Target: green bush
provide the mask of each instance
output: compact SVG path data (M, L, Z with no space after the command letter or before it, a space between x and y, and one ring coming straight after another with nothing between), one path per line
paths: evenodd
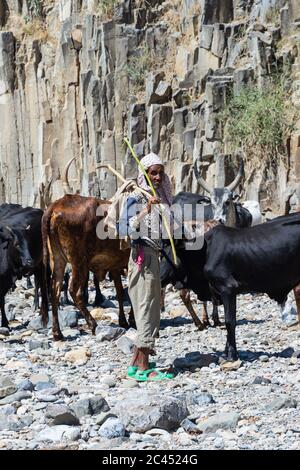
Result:
M28 5L30 13L32 17L37 17L41 16L42 12L42 0L28 0Z
M146 74L150 71L153 65L153 59L152 55L150 51L147 47L142 47L136 50L136 55L130 57L127 64L124 69L124 73L128 76L131 83L132 88L136 91L141 91L144 87Z
M285 143L286 139L292 128L293 117L287 104L287 94L282 80L275 78L267 85L261 88L255 85L249 86L244 88L237 94L229 93L228 99L223 111L217 116L223 125L224 133L224 137L228 143L231 151L233 151L237 148L241 148L249 155L255 155L264 160L274 161L278 154L286 154Z
M114 13L114 9L119 2L119 0L98 0L96 6L96 12L103 16L104 16L108 18L112 18Z

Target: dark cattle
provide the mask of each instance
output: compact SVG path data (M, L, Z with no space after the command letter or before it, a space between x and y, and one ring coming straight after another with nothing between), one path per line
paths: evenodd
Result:
M104 279L105 275L109 271L115 283L120 310L119 317L119 325L128 327L123 308L123 289L121 279L121 271L127 267L130 249L120 251L120 242L116 239L108 239L102 240L97 237L96 227L101 218L96 215L97 209L101 206L107 208L108 202L95 198L76 195L66 195L49 206L45 212L42 221L42 232L44 248L44 264L46 265L50 253L50 262L52 275L51 284L51 291L53 322L53 336L56 341L63 338L58 321L58 307L66 264L71 263L72 275L70 286L70 292L75 304L86 320L93 333L97 325L87 309L83 297L84 286L88 276L88 272L92 271L100 281ZM132 315L129 321L133 323ZM47 240L50 247L49 254Z
M164 310L164 287L168 284L173 284L176 289L180 290L180 295L184 304L191 315L195 325L201 330L206 326L210 324L207 311L207 303L203 301L202 321L200 321L193 307L190 297L189 289L193 289L196 294L198 289L194 290L186 281L187 272L189 271L189 265L187 265L185 259L179 260L179 265L175 266L171 261L172 258L170 248L166 248L162 257L160 270L163 289L161 299L161 309ZM187 222L180 219L184 214L191 217L191 226L198 216L196 207L202 204L203 212L199 214L207 221L212 219L213 215L212 206L208 197L188 192L180 192L172 198L173 207L176 205L181 213L178 213L175 207L174 216L178 221L177 215L179 215L179 222L182 226L182 231ZM213 316L214 326L219 325L218 310L215 305L213 308ZM185 246L182 242L178 241L176 250L180 250L180 253L185 251ZM184 212L189 205L189 211ZM182 233L183 238L186 235Z
M41 226L42 211L28 207L24 208L16 204L4 204L0 206L0 305L2 317L2 326L8 326L8 322L5 313L5 296L9 289L13 287L16 279L20 279L24 276L34 275L36 284L41 287L42 295L41 315L44 322L48 314L47 293L45 279L43 275Z
M265 293L280 304L284 304L290 290L296 287L300 281L300 214L296 213L286 216L279 217L267 223L244 229L237 229L220 226L206 234L207 250L207 261L204 268L204 273L209 282L215 300L223 303L224 307L227 332L227 339L225 352L229 360L235 360L237 355L235 335L236 319L236 296L241 293Z
M195 324L200 330L204 329L208 321L206 302L212 300L208 283L204 275L203 270L206 260L206 247L205 242L201 249L191 250L187 250L183 239L176 241L177 265L174 264L170 247L164 247L163 256L160 265L160 275L162 288L171 282L176 288L181 290L181 297L192 317ZM190 301L188 290L192 290L197 296L200 301L204 302L204 310L201 321L195 312ZM219 223L215 221L206 221L204 224L204 232L210 230ZM220 324L216 305L213 306L213 320L215 326Z
M222 188L210 188L203 178L201 177L197 167L197 163L194 164L194 172L198 182L203 189L210 194L213 215L212 218L228 226L242 228L261 223L261 214L259 208L259 203L256 201L245 201L243 205L235 202L237 196L234 192L234 190L240 183L244 174L244 164L242 159L241 161L239 170L233 182L227 186Z

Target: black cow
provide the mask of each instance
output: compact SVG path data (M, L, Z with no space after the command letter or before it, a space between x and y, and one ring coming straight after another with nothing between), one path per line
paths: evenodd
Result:
M25 208L16 204L4 204L0 206L0 306L2 318L2 326L8 327L8 323L5 312L5 296L10 288L14 286L16 280L34 274L36 285L41 287L42 297L41 315L44 322L48 314L48 309L46 280L43 275L42 252L41 220L43 213L40 209L36 209L29 207Z
M204 269L204 274L209 282L215 301L222 302L224 306L227 337L225 352L229 360L236 360L238 356L236 348L235 332L236 322L236 296L241 293L265 293L280 304L284 305L288 294L300 281L300 213L296 213L286 216L282 216L263 224L243 229L238 229L222 226L218 226L206 234L207 252L207 259Z
M174 264L171 248L165 245L162 254L162 258L160 264L160 276L162 289L168 284L172 284L175 288L180 290L180 295L183 302L190 313L195 324L200 330L204 329L206 325L210 325L207 312L207 301L211 299L211 295L207 281L204 276L203 270L206 259L206 251L205 240L202 248L192 249L186 249L186 239L183 235L183 240L175 240L177 259L177 265ZM203 303L202 322L198 317L192 305L189 292L191 289ZM211 205L204 205L204 233L219 223L209 219L212 213L211 209ZM214 303L212 317L215 326L220 325L217 306Z

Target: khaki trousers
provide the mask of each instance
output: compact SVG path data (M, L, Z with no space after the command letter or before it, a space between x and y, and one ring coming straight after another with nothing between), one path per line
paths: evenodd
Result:
M128 291L133 308L137 329L137 337L136 346L139 348L153 348L155 343L155 338L158 337L160 322L160 303L161 287L160 280L159 253L150 247L143 246L144 252L144 261L139 273L138 266L135 261L137 249L131 249L128 267Z

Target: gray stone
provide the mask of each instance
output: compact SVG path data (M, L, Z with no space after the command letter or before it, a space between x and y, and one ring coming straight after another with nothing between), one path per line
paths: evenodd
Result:
M63 425L76 426L80 424L79 420L75 414L68 406L64 405L56 404L52 404L54 405L49 405L46 410L46 417L49 418L52 425Z
M97 416L96 420L96 424L100 426L109 418L116 418L118 417L114 414L110 412L100 412Z
M269 357L266 355L263 355L259 356L260 363L261 362L267 362L269 361Z
M4 327L0 327L0 335L7 336L9 336L9 329Z
M127 430L137 432L145 432L150 429L155 428L159 428L167 430L172 430L177 428L180 424L189 414L185 401L173 397L166 394L162 395L153 394L140 391L128 392L126 400L117 403L113 411L117 414Z
M216 403L215 402L211 394L207 393L194 393L192 396L192 403L196 405L203 406L205 406L212 403Z
M212 25L203 25L202 28L200 36L200 47L205 49L210 50L212 42L213 34L214 30L214 26Z
M172 89L169 83L168 83L164 81L160 81L154 92L151 94L148 105L155 104L162 104L166 103L170 101L172 96Z
M257 376L252 383L255 385L260 384L267 384L271 383L271 380L268 379L260 376Z
M30 339L28 343L28 346L29 350L34 350L40 348L45 349L49 349L49 345L48 341L42 341L38 340Z
M187 418L181 422L181 427L187 432L193 434L201 434L202 432L197 425Z
M128 355L132 354L134 347L134 343L131 339L124 335L119 338L118 338L116 342L117 348L125 354Z
M3 398L16 392L17 388L12 380L7 376L2 376L4 377L0 377L0 398Z
M98 414L102 412L106 412L110 410L110 408L108 404L104 398L99 396L94 396L96 397L92 397L85 399L79 400L79 401L72 405L72 410L73 409L77 417L80 418L87 415L94 415Z
M77 326L78 322L79 315L77 311L67 310L60 310L58 314L59 322L61 329L63 329ZM40 316L31 320L27 328L37 331L45 329L44 325L43 325L41 317ZM48 329L52 328L52 314L53 313L49 312L49 318L48 322L46 326Z
M22 391L17 391L17 392L10 395L0 400L0 405L10 404L16 401L17 402L22 400L23 399L31 398L32 394L30 392L21 390Z
M18 391L19 390L23 390L30 391L30 392L34 390L34 386L32 382L28 379L25 379L23 380L17 384Z
M43 430L36 436L35 435L35 440L39 442L43 441L58 442L62 441L64 439L72 441L76 440L80 438L80 428L74 428L69 426L63 425L58 425L60 426L47 427Z
M121 421L117 418L113 417L109 417L102 425L99 430L98 434L102 437L110 439L121 437L125 437L125 428Z
M99 341L110 341L118 338L122 335L126 333L126 330L123 328L115 326L103 326L99 325L96 329L96 339Z
M198 424L199 429L204 432L214 432L220 429L234 429L241 418L239 414L235 412L224 413L218 414L209 418L203 422Z
M36 383L35 387L34 387L36 391L47 390L51 388L55 388L55 385L51 382L49 381L45 382L41 381L41 382Z
M287 408L297 408L298 402L294 399L290 397L286 396L282 396L282 397L276 399L266 406L266 410L270 412L279 411L280 409Z
M0 411L0 415L4 416L8 416L16 413L16 408L14 406L8 405L2 405Z
M39 374L32 374L29 379L34 385L34 387L37 383L42 382L49 382L50 380L49 376L47 374L41 373L37 373Z

